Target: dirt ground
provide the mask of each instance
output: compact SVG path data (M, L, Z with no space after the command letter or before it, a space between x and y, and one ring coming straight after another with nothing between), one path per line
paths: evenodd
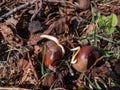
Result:
M98 89L102 90L106 89L111 90L119 90L120 86L120 0L0 0L0 90L62 90L98 90Z

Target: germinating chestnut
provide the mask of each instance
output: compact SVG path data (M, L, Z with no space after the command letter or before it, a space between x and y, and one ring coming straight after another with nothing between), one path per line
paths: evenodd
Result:
M59 63L61 58L64 56L65 52L64 48L59 42L57 38L49 35L42 35L39 37L44 38L51 40L52 41L47 41L44 46L45 46L44 51L43 49L43 54L44 62L45 66L49 68L51 66L55 66Z
M91 67L96 60L96 59L100 57L100 55L96 47L92 46L85 46L80 49L80 46L78 49L76 53L74 54L76 55L73 55L71 62L72 65L75 70L79 72L84 72Z
M53 66L57 65L59 61L62 56L62 50L61 49L55 42L51 41L47 41L45 45L44 51L42 52L45 52L44 59L44 63L46 67L49 67L49 65Z

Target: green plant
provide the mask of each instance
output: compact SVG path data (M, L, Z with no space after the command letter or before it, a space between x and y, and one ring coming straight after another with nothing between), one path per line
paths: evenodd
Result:
M97 30L95 26L94 35L94 46L97 46L97 35L96 37L97 33ZM91 6L92 18L92 23L97 23L95 21L94 10L93 6Z
M44 52L42 60L41 64L40 62L41 72L42 76L44 76L47 72L44 65L44 60L46 49L46 47L44 47Z
M95 76L94 80L92 80L84 73L82 73L87 81L88 81L91 87L91 89L101 90L102 89L98 83Z
M98 14L98 19L96 21L98 25L99 29L105 29L105 30L107 34L108 35L112 34L115 30L116 28L116 24L117 26L118 20L116 14L112 13L110 16L106 16Z

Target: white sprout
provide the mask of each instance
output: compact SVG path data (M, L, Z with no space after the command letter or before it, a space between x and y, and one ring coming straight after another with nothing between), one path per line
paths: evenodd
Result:
M71 51L75 51L77 52L72 56L71 63L71 64L75 64L77 61L77 59L75 59L76 55L79 53L80 49L80 47L76 47L76 48L71 49ZM78 51L76 51L76 50L77 50Z
M57 38L53 36L47 35L42 35L39 37L44 38L54 41L62 50L62 54L64 55L65 54L65 50L63 46L62 46Z

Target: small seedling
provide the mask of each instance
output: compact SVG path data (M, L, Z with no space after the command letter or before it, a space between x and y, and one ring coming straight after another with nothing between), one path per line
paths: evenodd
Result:
M108 36L109 35L110 35L115 31L117 23L118 23L118 20L116 14L112 13L114 14L112 14L109 16L107 16L99 15L99 17L97 21L98 26L100 30L103 29L105 29Z

